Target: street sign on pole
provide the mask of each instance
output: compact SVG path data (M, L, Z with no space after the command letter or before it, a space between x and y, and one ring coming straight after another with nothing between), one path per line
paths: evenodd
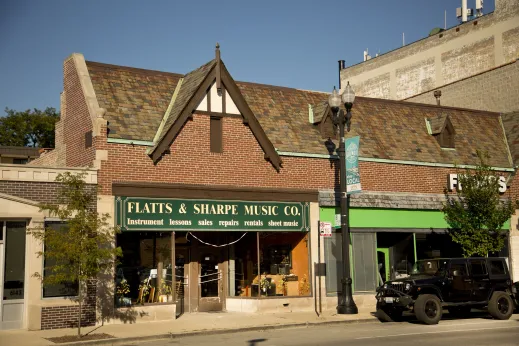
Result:
M329 222L319 222L319 228L320 236L325 237L331 237L332 235L332 224Z
M345 139L346 157L346 171L347 193L356 193L361 192L361 188L359 167L358 160L359 148L360 136Z

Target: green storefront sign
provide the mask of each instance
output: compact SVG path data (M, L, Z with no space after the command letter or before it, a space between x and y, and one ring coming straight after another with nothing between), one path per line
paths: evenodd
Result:
M309 203L289 202L272 202L197 200L187 200L163 198L147 198L118 196L115 200L115 208L116 224L121 227L121 231L309 231Z

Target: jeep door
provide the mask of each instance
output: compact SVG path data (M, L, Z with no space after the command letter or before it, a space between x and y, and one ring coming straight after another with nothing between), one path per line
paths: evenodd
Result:
M469 266L473 284L472 286L473 292L472 290L473 301L487 301L491 287L489 276L486 265L485 259L469 259Z
M469 274L466 260L452 260L450 266L448 273L448 280L450 287L447 288L447 293L448 301L453 302L458 302L467 301L471 300L472 288L472 281Z

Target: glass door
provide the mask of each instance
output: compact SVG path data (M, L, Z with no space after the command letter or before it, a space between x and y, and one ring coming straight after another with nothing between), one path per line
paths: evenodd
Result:
M385 281L386 281L390 279L390 274L389 253L389 249L387 248L377 248L377 252L378 276L378 286L384 285Z
M0 329L15 329L22 328L23 324L24 306L25 278L25 253L26 225L26 221L0 221L2 228L2 239L0 247L0 272L2 299L0 308L1 312L1 322Z
M223 268L222 268L218 249L208 249L210 248L201 250L199 269L199 306L198 310L201 312L208 311L221 311L223 307Z

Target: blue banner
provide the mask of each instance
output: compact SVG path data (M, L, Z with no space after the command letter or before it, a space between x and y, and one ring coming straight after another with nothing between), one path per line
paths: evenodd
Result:
M347 193L356 193L361 192L361 188L359 166L358 162L359 148L360 136L345 139L346 157L346 173L347 189Z

